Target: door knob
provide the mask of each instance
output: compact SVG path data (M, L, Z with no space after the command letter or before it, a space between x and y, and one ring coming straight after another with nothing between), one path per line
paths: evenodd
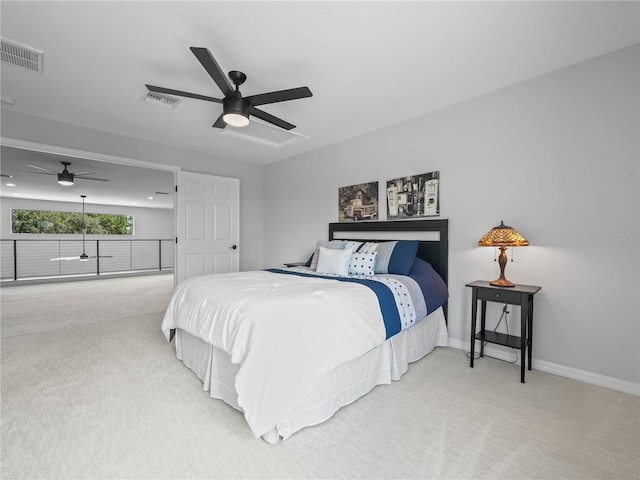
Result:
M237 245L233 244L235 245L233 245L230 247L229 248L234 250L237 249Z

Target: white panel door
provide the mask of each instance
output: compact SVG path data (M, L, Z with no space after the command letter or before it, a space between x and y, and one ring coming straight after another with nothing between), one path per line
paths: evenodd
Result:
M176 284L189 277L203 274L237 272L239 268L239 180L236 179L179 171L177 176L178 180L177 199L177 242L175 274Z

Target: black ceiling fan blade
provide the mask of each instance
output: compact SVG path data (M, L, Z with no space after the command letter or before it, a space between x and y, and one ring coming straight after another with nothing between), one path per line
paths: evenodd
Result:
M204 68L221 90L225 97L233 95L234 91L227 77L218 64L213 56L206 47L190 47L190 49Z
M224 114L223 112L218 118L214 124L211 126L217 128L224 129L227 125L223 118Z
M160 93L165 94L173 95L196 99L203 100L216 103L222 103L222 100L217 98L177 90L145 84L145 85L150 92Z
M58 173L39 172L29 171L18 171L17 173L35 174L50 175L58 175Z
M311 97L312 93L308 87L300 87L296 88L254 95L246 97L244 98L249 101L251 105L261 105L286 101L304 98Z
M74 177L76 179L86 180L101 181L106 182L111 181L108 179L98 178L94 177L84 176L80 176L77 174L75 174Z
M250 114L265 121L275 125L286 130L290 130L296 127L296 126L287 122L264 111L251 106L250 109Z
M29 164L26 166L33 168L49 172L52 174L58 174L59 172L46 168L35 165Z

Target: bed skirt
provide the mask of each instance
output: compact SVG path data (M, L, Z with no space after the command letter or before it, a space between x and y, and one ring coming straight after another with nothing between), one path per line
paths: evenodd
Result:
M432 351L435 346L448 346L448 335L443 310L440 308L410 328L402 331L361 357L335 368L321 379L314 389L288 417L281 420L269 431L263 437L268 443L275 444L285 440L304 427L318 424L327 420L340 408L354 401L367 393L377 385L388 384L393 380L399 380L407 370L409 363L417 361ZM234 385L238 365L232 364L227 353L182 330L177 329L175 338L176 356L202 381L204 390L209 392L210 396L222 400L236 409L240 410Z

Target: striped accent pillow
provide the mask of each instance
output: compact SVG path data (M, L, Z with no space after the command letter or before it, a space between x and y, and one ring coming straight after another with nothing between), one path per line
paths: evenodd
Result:
M347 240L346 242L345 240L345 249L352 249L353 253L359 251L364 242Z
M419 241L401 240L402 241L378 242L365 242L357 253L368 253L375 252L377 253L375 261L374 274L385 273L404 275L408 275L410 271L417 253Z

